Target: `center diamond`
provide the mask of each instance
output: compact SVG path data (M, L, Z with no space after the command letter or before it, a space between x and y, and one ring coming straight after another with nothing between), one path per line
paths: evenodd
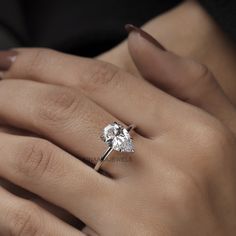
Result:
M108 146L117 151L122 152L134 152L133 144L132 143L132 139L127 129L125 128L121 125L115 122L111 124L110 124L104 128L102 138L104 142L108 144Z

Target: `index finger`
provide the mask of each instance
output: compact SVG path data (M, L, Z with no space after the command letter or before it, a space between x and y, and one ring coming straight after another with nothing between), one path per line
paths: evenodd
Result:
M177 116L182 123L182 117L178 116L176 109L181 115L183 106L181 102L152 85L148 82L137 78L108 63L96 60L68 55L51 50L41 49L17 49L19 52L15 61L9 71L4 74L3 78L7 78L26 79L67 86L81 90L90 98L125 123L129 124L134 123L138 127L138 131L143 135L147 137L155 137L166 131L171 127L176 127Z

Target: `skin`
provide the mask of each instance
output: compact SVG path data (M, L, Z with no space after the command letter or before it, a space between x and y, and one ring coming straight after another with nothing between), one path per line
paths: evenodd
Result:
M0 168L1 177L39 196L47 201L64 209L86 224L84 234L95 235L174 235L233 235L236 229L235 220L236 215L235 126L236 111L210 71L201 64L158 49L134 32L129 37L129 46L130 52L141 74L153 81L159 81L169 94L147 81L134 76L106 62L67 55L46 49L18 49L18 55L10 70L3 74L3 80L0 84L0 119L2 124L22 129L37 134L41 138L6 132L0 132L1 153L0 158L1 163ZM1 188L0 193L0 210L5 213L0 216L0 235L84 235L80 231L65 223L32 202L13 195ZM129 155L131 162L106 162L102 168L110 177L96 172L77 157L91 162L103 152L106 146L99 138L102 128L113 121L126 124L135 123L138 128L132 133L136 153ZM142 50L149 54L152 60L143 62ZM181 86L175 86L176 79L181 79ZM151 62L153 70L148 74ZM215 102L212 96L218 98ZM185 86L190 89L186 92Z
M129 41L129 45L130 53L137 67L136 68L128 53L127 48L125 43L113 50L99 57L105 61L109 61L123 68L136 76L140 77L140 74L154 85L174 96L189 103L199 107L218 119L235 133L235 112L234 108L231 102L234 94L233 77L233 68L230 64L234 62L233 46L224 36L215 25L208 16L199 6L191 1L191 4L183 4L175 10L169 12L161 17L155 19L144 27L155 36L162 40L169 49L176 52L181 55L191 56L208 65L218 77L216 78L223 88L223 90L206 68L201 66L194 69L191 65L193 61L185 61L186 66L182 73L167 74L169 67L174 72L178 71L178 60L170 64L169 56L161 57L159 53L153 53L153 48L143 42L138 35L131 34ZM61 218L66 222L78 226L78 224L72 216L37 196L14 186L10 185L4 181L0 184L14 194L11 194L2 189L1 194L3 200L1 208L4 216L0 221L1 234L8 235L19 235L20 233L24 235L41 234L43 224L44 228L43 235L78 235L78 231L57 219ZM24 57L26 62L21 64L22 70L12 72L5 74L5 78L17 77L18 78L35 79L35 74L31 70L36 70L35 65L37 65L40 54L47 54L41 59L52 64L50 68L56 69L54 63L58 64L57 60L52 59L55 55L50 52L42 52L38 50L34 50L29 58ZM178 30L186 22L190 23L197 28L200 22L202 34L194 34L195 29L190 32ZM32 136L31 131L30 133L8 129L4 127L1 132L13 135L28 136ZM65 72L61 70L54 74L50 69L50 76L58 77L62 72L67 78L68 74L78 73L74 66ZM214 58L224 58L223 62L227 65L226 75L223 69L226 66L220 62L221 67L213 65L219 65L213 59L215 53L222 56ZM96 234L92 229L87 227L84 231L90 235ZM42 79L43 82L55 83L50 79ZM121 163L111 163L115 165L114 172ZM157 66L165 69L161 72L156 70ZM201 52L203 48L207 52L203 56ZM39 63L40 67L46 67L45 63ZM190 73L186 73L187 68L192 68ZM67 64L60 63L60 65L67 68ZM194 87L194 90L189 92L189 87ZM199 235L207 235L206 231L203 234L199 231ZM32 65L28 65L28 60L32 61ZM58 218L47 212L53 212ZM200 94L204 96L192 96L195 94ZM211 34L205 34L210 29ZM194 11L195 14L186 14ZM125 232L126 234L131 235L131 232ZM176 236L176 231L171 234ZM174 28L168 28L170 24ZM29 199L26 201L21 199L23 198ZM46 211L37 205L44 207ZM199 72L197 77L194 73ZM63 62L65 58L60 57ZM198 79L197 86L197 90L195 86ZM60 103L61 99L55 101ZM177 43L184 40L184 43ZM223 92L224 89L228 97ZM207 44L208 48L203 47ZM125 167L122 163L122 169ZM43 71L39 68L40 73ZM183 18L179 18L180 14ZM181 19L180 23L177 19ZM208 44L209 40L212 44ZM21 76L17 76L19 72ZM159 169L159 165L155 168ZM32 201L36 203L32 205ZM138 234L142 234L141 230ZM61 83L67 86L68 84ZM227 89L227 84L230 84ZM32 140L27 139L27 142ZM5 218L6 215L10 217ZM167 229L168 232L172 230Z
M236 69L235 65L236 61L236 53L235 42L232 42L224 32L220 29L218 25L198 2L199 1L188 0L190 1L185 1L177 7L160 16L157 17L146 23L142 28L148 32L170 51L181 56L193 59L207 66L215 76L218 82L233 104L236 105L236 81L235 79ZM98 58L116 65L137 76L140 75L127 49L127 43L126 41L113 49L99 56Z

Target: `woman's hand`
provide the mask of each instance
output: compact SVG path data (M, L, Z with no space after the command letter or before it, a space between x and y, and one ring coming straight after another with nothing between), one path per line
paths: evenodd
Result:
M144 78L148 80L157 87L160 88L173 96L191 104L201 108L220 120L236 134L235 110L234 106L213 75L206 66L198 64L192 60L182 58L168 51L157 41L150 35L141 29L131 25L127 25L127 30L131 32L128 42L130 54L139 72Z
M171 96L144 80L135 77L109 64L100 61L70 56L44 49L19 49L17 57L9 71L3 74L4 79L0 84L0 119L2 123L21 128L40 135L41 139L5 133L1 133L0 138L2 140L0 173L2 177L40 196L50 202L65 209L84 222L88 227L85 231L92 231L100 235L234 235L236 228L234 220L236 213L235 135L230 130L234 131L235 124L219 117L223 122L212 116L212 111L206 112ZM1 189L1 212L9 218L0 218L2 234L7 235L12 232L24 235L41 234L58 235L57 228L49 226L59 225L66 236L79 232L38 208L28 202L18 199ZM106 147L99 139L102 128L114 121L127 124L135 123L138 127L133 135L136 152L128 157L129 162L106 162L102 168L107 175L101 175L75 157L94 163ZM153 71L152 81L165 75L169 82L179 74L192 79L196 81L215 80L211 73L201 73L207 69L192 61L180 58L168 52L161 52L150 45L157 55L153 58L163 65L166 64L169 70ZM230 104L223 108L235 118L235 112ZM138 43L148 43L136 34L129 38L137 37ZM211 91L212 83L208 82L206 90ZM192 98L193 89L187 94L187 98ZM139 70L144 74L146 67ZM223 97L219 95L219 101L222 102ZM219 91L217 85L214 93ZM112 157L116 160L117 154ZM183 98L176 93L177 97Z
M236 52L235 43L231 41L228 37L220 28L212 18L205 10L198 1L192 0L183 1L179 6L178 6L146 23L143 27L144 30L150 33L162 43L169 50L181 56L194 59L207 66L216 76L216 78L223 89L233 104L236 104L236 82L235 78L236 70ZM98 58L116 65L133 74L138 75L138 71L134 65L127 49L127 43L125 42L111 50L99 56Z

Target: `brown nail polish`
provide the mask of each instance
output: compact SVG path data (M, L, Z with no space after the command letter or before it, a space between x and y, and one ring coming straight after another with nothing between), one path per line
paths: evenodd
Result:
M10 68L12 64L15 60L16 58L17 52L13 50L7 50L3 51L0 51L0 71L6 71Z
M0 71L0 82L3 78L3 73L4 72Z
M160 43L154 38L149 34L141 29L142 28L139 28L131 24L127 24L126 26L125 24L125 28L128 33L132 32L133 31L137 32L138 33L144 38L148 41L153 44L157 47L162 50L167 51L161 43Z

